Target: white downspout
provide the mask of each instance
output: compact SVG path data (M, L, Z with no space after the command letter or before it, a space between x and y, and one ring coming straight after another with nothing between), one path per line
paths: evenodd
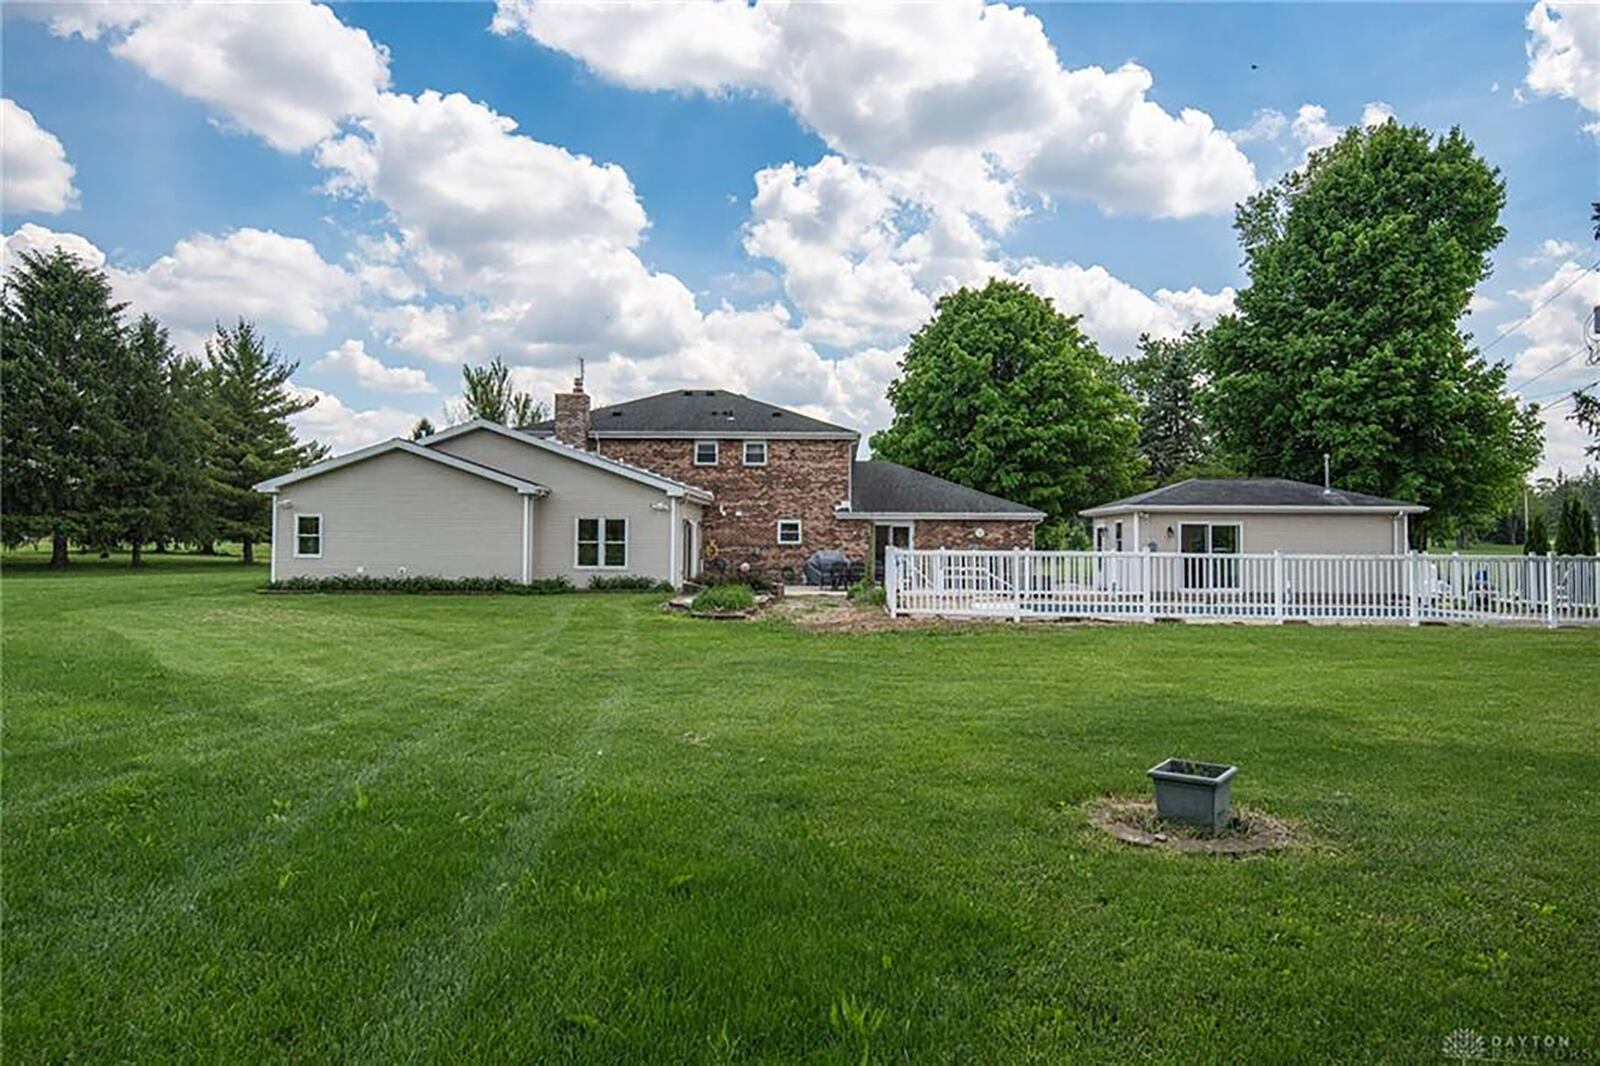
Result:
M279 519L279 495L275 492L270 495L271 507L271 521L269 525L269 583L276 583L276 530Z
M669 564L667 569L668 581L675 588L681 588L682 578L680 571L681 561L678 541L680 520L678 497L669 497Z
M523 494L521 569L521 583L525 585L531 584L532 573L531 556L532 494Z

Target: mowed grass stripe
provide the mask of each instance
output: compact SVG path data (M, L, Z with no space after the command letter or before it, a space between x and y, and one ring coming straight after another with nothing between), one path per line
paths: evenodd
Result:
M1450 1029L1551 1032L1596 1047L1600 902L1591 873L1600 772L1600 634L1580 632L1189 627L978 628L856 635L806 633L778 623L710 625L662 615L648 597L455 598L258 596L261 569L162 561L137 576L91 566L64 577L8 566L4 579L5 935L1 942L8 1052L19 1059L418 1059L1074 1061L1433 1058ZM1177 752L1240 762L1239 798L1296 821L1316 847L1263 860L1220 862L1147 854L1101 839L1085 825L1080 804L1105 792L1144 792L1146 766Z

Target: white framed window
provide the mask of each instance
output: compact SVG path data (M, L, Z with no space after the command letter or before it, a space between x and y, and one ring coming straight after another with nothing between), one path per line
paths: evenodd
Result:
M1120 553L1124 551L1124 526L1122 521L1118 521L1114 523L1114 537L1115 551Z
M295 558L322 558L323 524L322 514L317 514L298 514L294 516L295 527L294 550L293 554Z
M743 466L767 466L768 455L767 442L763 440L748 440L743 442Z
M797 519L780 519L777 523L777 544L782 545L800 545L802 541L802 522Z
M716 466L719 459L719 443L715 440L698 440L693 443L693 463L697 466Z
M575 566L579 569L625 569L628 564L628 522L626 518L596 516L576 518L575 526Z

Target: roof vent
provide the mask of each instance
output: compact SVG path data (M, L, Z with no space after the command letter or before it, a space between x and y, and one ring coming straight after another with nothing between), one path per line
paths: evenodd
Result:
M770 413L772 417L782 417L784 411L778 410L774 410Z
M703 394L707 397L714 397L717 395L716 390L705 390Z
M610 411L611 417L621 417L624 413L621 409Z

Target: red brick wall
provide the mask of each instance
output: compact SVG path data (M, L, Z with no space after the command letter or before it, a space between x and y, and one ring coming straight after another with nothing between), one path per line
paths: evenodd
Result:
M1013 520L919 520L914 523L913 544L916 549L1010 550L1014 548L1031 549L1034 545L1035 523ZM974 533L979 527L984 530L984 537L978 538Z
M648 469L673 479L710 490L715 500L705 509L701 542L708 548L713 542L730 569L748 561L753 570L776 575L784 566L794 569L797 579L806 558L818 549L841 549L852 559L864 561L871 545L871 523L836 520L833 506L849 498L849 472L855 443L841 440L768 440L767 466L744 467L741 440L720 440L718 464L714 466L694 466L692 439L599 439L598 452ZM802 521L802 543L796 547L777 545L777 523L780 518Z

